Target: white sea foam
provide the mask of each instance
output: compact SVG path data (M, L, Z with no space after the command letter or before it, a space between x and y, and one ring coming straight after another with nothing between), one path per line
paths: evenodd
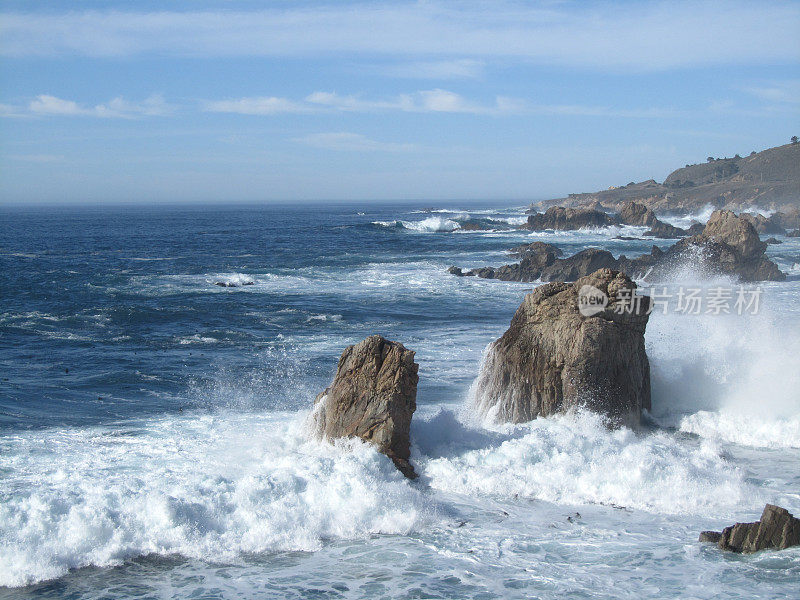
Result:
M800 415L786 417L765 415L759 410L747 411L733 411L724 409L718 412L702 411L683 417L679 424L680 430L707 438L746 446L772 448L800 448Z
M216 343L220 341L219 339L207 336L203 336L199 334L192 334L194 335L177 338L178 343L182 345L201 344L212 344Z
M337 322L341 321L343 317L339 314L316 314L310 316L306 318L306 323L323 322Z
M698 222L705 224L708 221L713 211L717 209L711 204L707 204L695 213L680 215L658 215L659 219L672 225L686 229L688 229L693 223Z
M220 274L214 275L208 281L217 285L222 284L228 287L237 287L253 285L255 284L255 280L251 275L240 273L224 273Z
M524 498L571 504L600 503L662 513L711 515L732 511L744 504L756 507L761 501L757 490L745 483L742 473L724 459L716 445L710 441L689 445L664 432L637 434L626 428L609 430L599 416L589 413L575 414L541 419L519 426L498 426L493 432L474 429L457 422L452 415L441 414L433 419L433 424L418 426L416 432L419 445L436 457L424 462L424 475L430 478L430 486L444 491L501 498Z
M58 429L3 437L0 467L6 473L5 484L19 491L0 502L0 536L4 546L0 556L0 586L18 586L59 576L76 567L117 565L128 558L149 554L177 554L216 562L230 560L244 553L319 549L325 539L354 539L377 533L407 533L431 516L430 501L399 474L389 460L361 442L348 442L337 448L324 443L304 442L292 419L273 415L269 417L223 415L199 417L164 418L125 429Z
M437 216L432 216L420 221L408 221L404 220L386 221L375 221L371 224L393 228L401 228L416 232L425 233L450 232L459 228L460 224L456 221L448 218Z

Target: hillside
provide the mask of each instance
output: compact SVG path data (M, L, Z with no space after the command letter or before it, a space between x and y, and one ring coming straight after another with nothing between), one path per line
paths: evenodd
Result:
M717 208L725 208L738 211L750 207L783 211L800 208L800 144L787 144L742 157L719 159L700 164L691 165L675 170L660 184L653 180L630 184L592 193L571 194L566 198L549 200L538 203L537 208L544 208L557 205L574 207L590 205L599 202L605 207L617 210L627 201L637 201L660 213L696 211L709 204Z

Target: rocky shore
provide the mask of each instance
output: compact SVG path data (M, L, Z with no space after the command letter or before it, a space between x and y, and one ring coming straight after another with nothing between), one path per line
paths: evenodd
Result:
M655 282L683 264L691 264L706 272L735 276L744 282L767 281L784 281L786 276L765 255L767 244L761 240L750 220L736 215L732 212L720 210L714 212L700 232L680 240L664 251L654 245L650 253L636 258L627 258L624 254L617 259L607 250L589 248L564 259L558 247L540 242L511 249L512 254L521 258L520 262L499 267L484 267L467 271L453 265L447 271L456 276L476 276L481 278L523 282L540 281L574 281L601 268L622 271L634 278L647 277ZM653 223L656 216L648 214L649 209L642 210L636 205L630 205L628 215L629 220L639 223Z

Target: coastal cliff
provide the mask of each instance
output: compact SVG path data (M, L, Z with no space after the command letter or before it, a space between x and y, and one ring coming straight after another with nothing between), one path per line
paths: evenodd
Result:
M800 144L786 144L742 157L716 159L712 157L705 163L687 165L670 173L661 185L652 179L595 192L570 194L565 198L547 200L534 204L532 208L542 209L554 206L575 207L588 207L600 203L606 208L618 211L627 202L638 202L659 213L682 212L695 212L708 205L738 211L753 207L761 209L794 212L800 210Z

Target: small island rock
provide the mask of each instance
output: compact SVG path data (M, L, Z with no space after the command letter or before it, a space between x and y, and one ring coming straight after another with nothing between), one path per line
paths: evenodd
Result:
M374 445L382 453L389 457L406 477L415 478L416 474L410 462L410 423L415 410L418 379L418 365L414 361L414 352L405 348L402 344L387 340L379 335L372 335L356 345L347 347L342 354L332 384L317 396L312 417L313 429L319 438L330 440L345 437L358 437Z

